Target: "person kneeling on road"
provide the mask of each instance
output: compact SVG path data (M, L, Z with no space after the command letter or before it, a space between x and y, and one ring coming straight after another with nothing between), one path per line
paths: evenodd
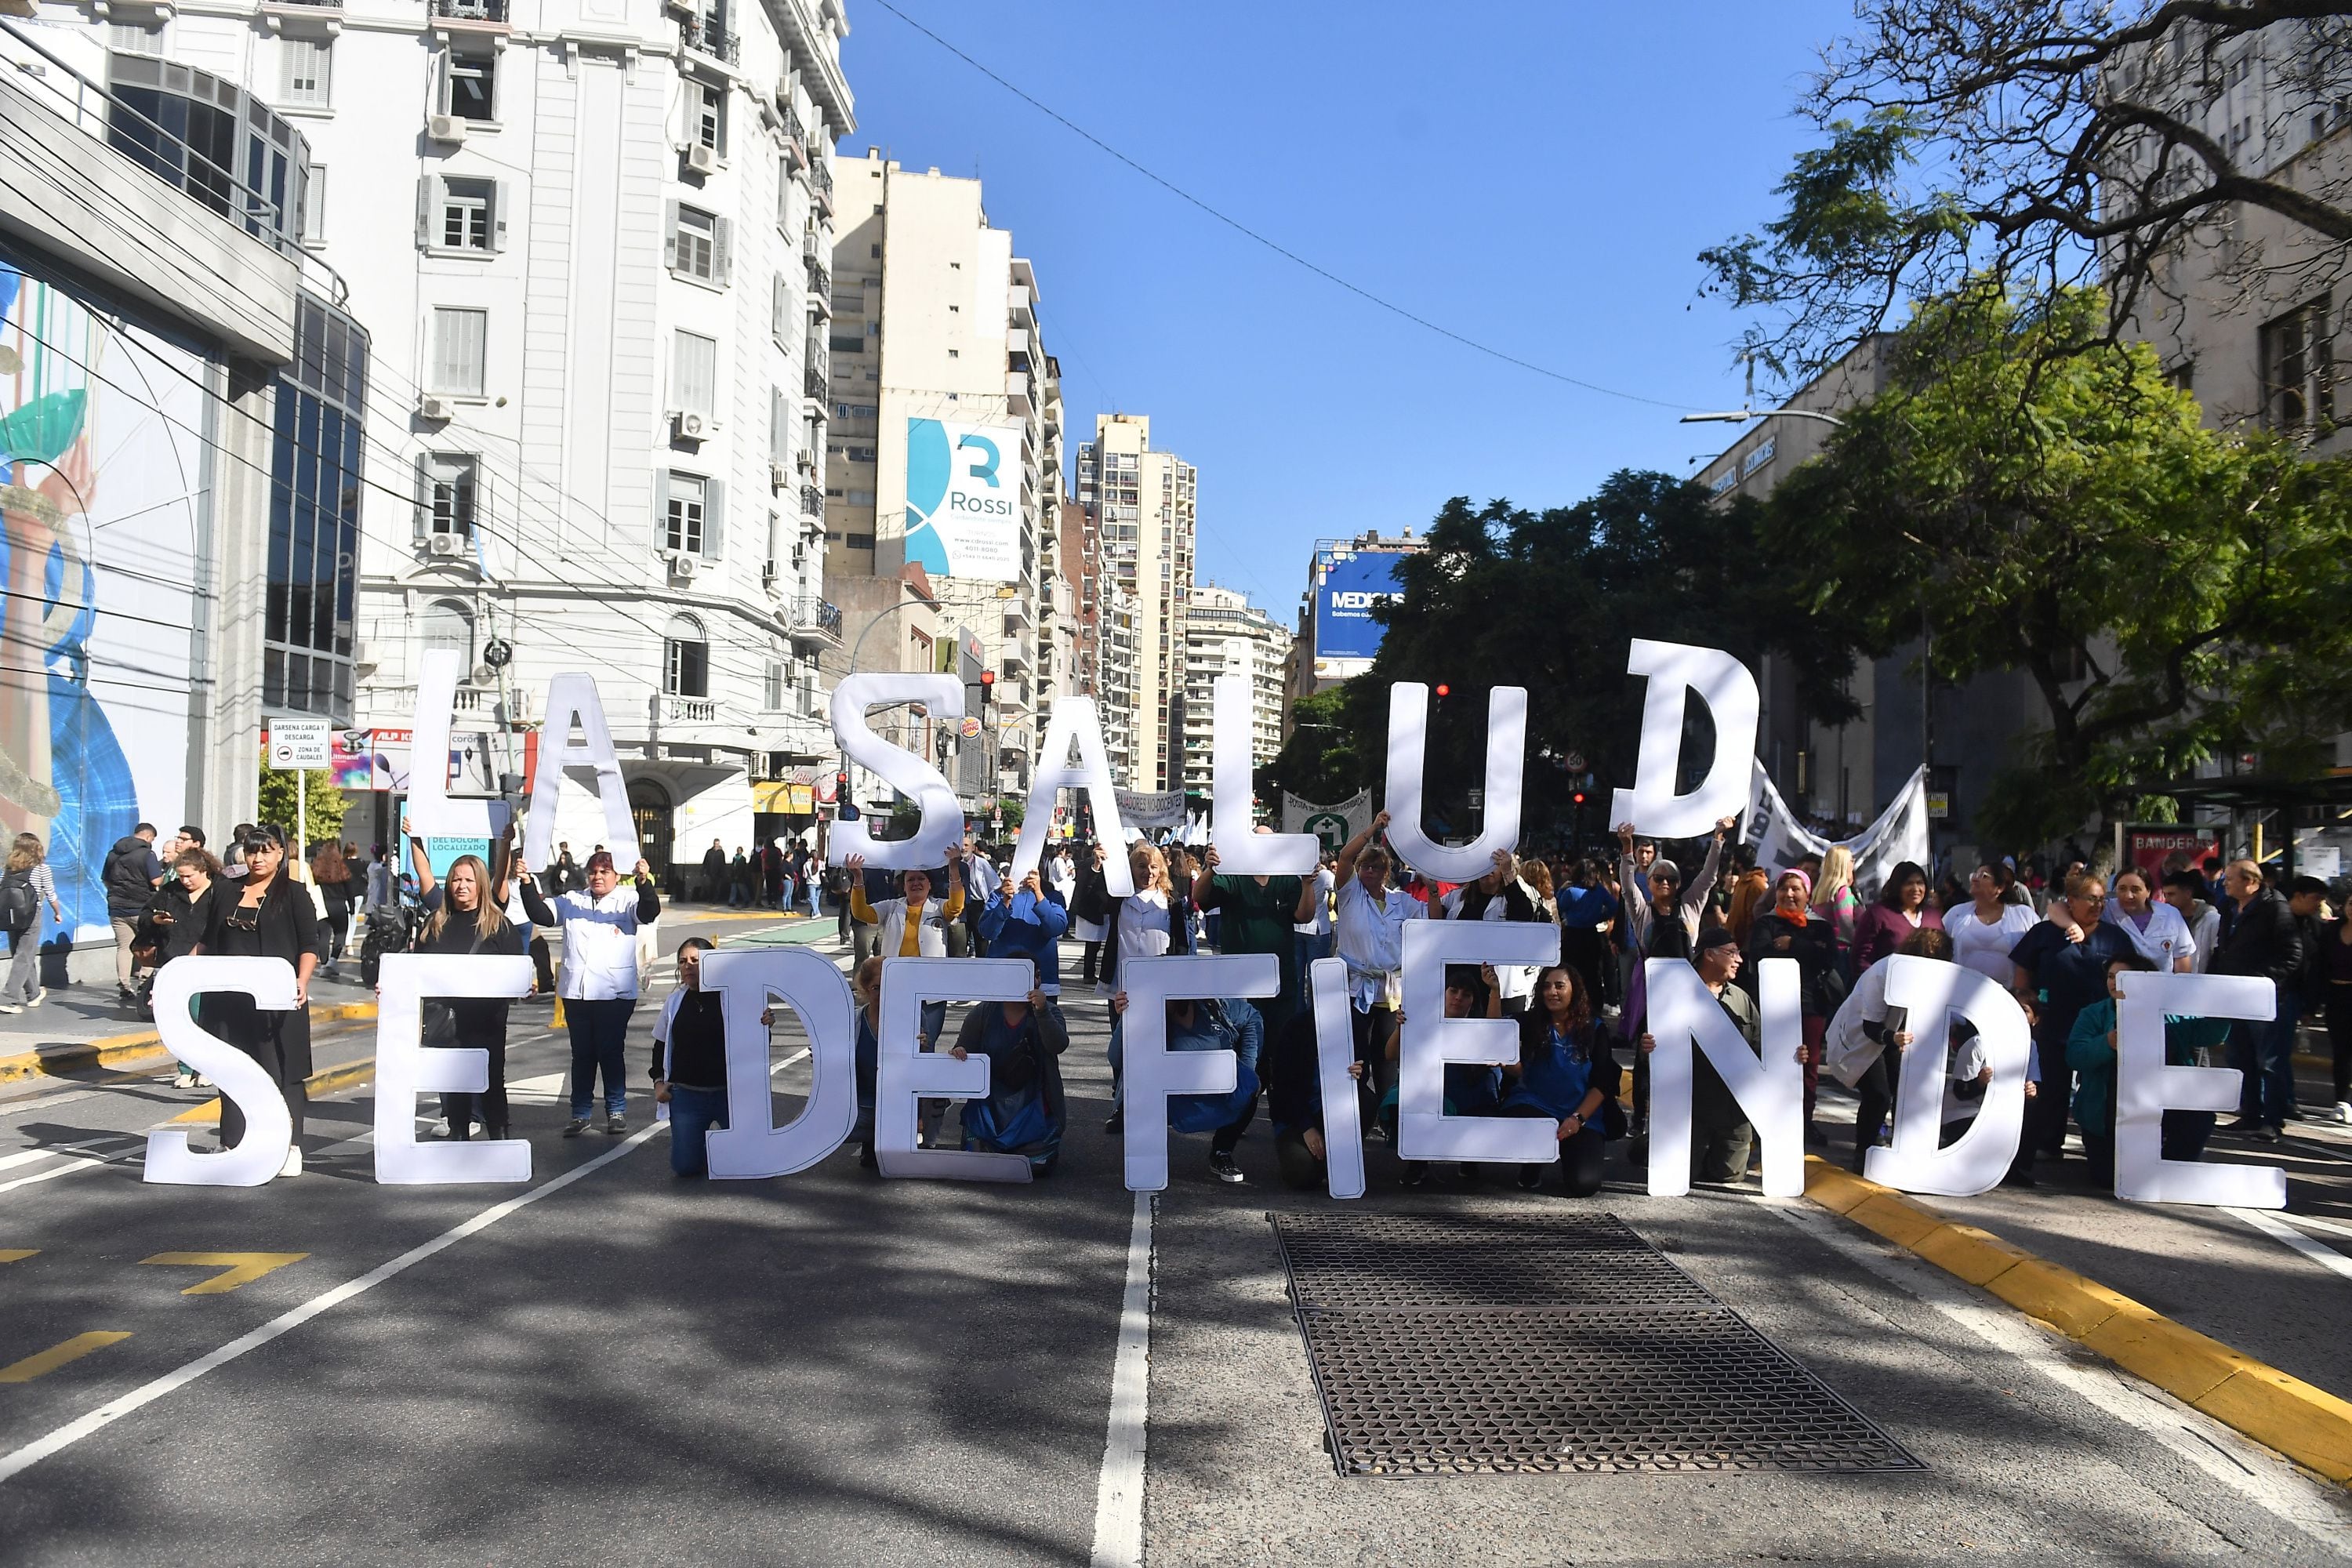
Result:
M650 1073L656 1102L670 1106L670 1155L673 1173L680 1178L708 1177L706 1134L709 1129L728 1127L728 1077L723 994L702 988L701 957L715 945L706 938L695 936L683 940L676 954L679 985L668 998L654 1028ZM762 1010L762 1024L772 1022L772 1010Z
M990 1058L990 1090L986 1098L965 1100L961 1110L962 1146L967 1151L1017 1153L1027 1156L1035 1173L1049 1174L1055 1169L1067 1114L1058 1061L1069 1040L1060 1011L1041 989L1033 989L1024 1001L983 1002L970 1008L950 1053L959 1061L976 1054Z
M1328 1185L1328 1156L1316 1021L1311 1007L1301 1007L1267 1047L1264 1060L1268 1115L1274 1128L1276 1158L1285 1184L1296 1190L1324 1190ZM1349 1061L1349 1075L1360 1083L1364 1069L1362 1061Z
M1257 1068L1263 1039L1263 1020L1252 1004L1240 999L1203 1000L1185 998L1167 1002L1167 1048L1171 1051L1225 1049L1234 1051L1238 1061L1235 1089L1228 1094L1176 1096L1167 1100L1170 1130L1182 1133L1213 1132L1209 1169L1222 1183L1239 1184L1245 1180L1232 1154L1255 1113L1259 1085ZM1129 1001L1123 989L1112 994L1111 1008L1115 1017L1124 1016Z
M1598 1191L1602 1182L1607 1107L1615 1100L1621 1071L1604 1046L1590 999L1584 995L1575 971L1560 963L1541 968L1536 977L1532 1005L1520 1020L1519 1061L1503 1071L1510 1082L1501 1102L1501 1115L1555 1121L1559 1152L1558 1161L1569 1196L1585 1197ZM1519 1186L1533 1192L1541 1183L1543 1164L1522 1166Z
M1704 1051L1693 1049L1691 1104L1691 1179L1714 1184L1744 1181L1753 1151L1754 1130L1740 1106ZM1754 1000L1732 983L1741 967L1742 953L1729 929L1717 925L1700 931L1690 961L1749 1049L1761 1055L1760 1016ZM1645 1032L1638 1037L1638 1049L1646 1056L1655 1046L1654 1037Z

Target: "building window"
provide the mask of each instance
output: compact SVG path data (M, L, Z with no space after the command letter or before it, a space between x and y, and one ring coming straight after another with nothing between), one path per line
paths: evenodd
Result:
M353 702L352 633L365 407L370 356L367 335L349 318L305 294L297 303L294 359L277 384L263 634L263 701L271 710L304 711L348 725Z
M672 472L667 477L663 549L667 551L702 554L709 482L702 478Z
M451 178L442 181L437 241L442 248L488 252L492 248L491 229L496 195L495 184L488 180Z
M280 48L283 69L283 101L289 107L324 109L330 106L331 41L296 37L281 38Z
M433 313L432 391L458 396L479 397L485 395L488 311L479 309L436 307Z
M673 616L666 632L664 690L668 695L691 698L709 697L709 644L703 627L690 616Z
M771 712L782 711L785 709L786 667L782 662L772 658L765 665L763 689L763 710Z
M303 243L308 246L322 245L325 240L328 166L314 162L310 167L301 199L300 233Z
M788 347L793 321L790 292L785 276L781 272L772 279L772 337L779 347Z
M474 623L470 609L461 601L444 599L428 602L416 617L419 652L448 649L458 654L462 668L469 674L474 665Z
M431 453L422 458L421 470L423 478L418 531L420 539L428 535L452 535L470 539L476 523L479 484L479 457L468 454Z
M698 415L708 420L715 417L716 361L718 343L712 339L682 331L676 333L673 366L673 411Z
M2261 350L2265 422L2273 428L2284 432L2325 432L2335 425L2333 331L2329 295L2305 303L2261 329Z
M774 465L786 465L790 459L789 448L791 423L788 402L782 388L772 387L771 416L770 461Z
M445 86L445 113L480 124L495 121L496 56L475 57L452 55L448 60Z
M668 267L679 276L714 284L724 284L729 268L729 225L725 219L693 207L672 203L668 228Z
M144 21L110 24L108 30L109 45L113 51L160 58L166 57L164 25L161 20L151 24Z
M726 150L725 124L726 91L724 88L693 79L688 83L690 95L691 132L695 142L723 157Z

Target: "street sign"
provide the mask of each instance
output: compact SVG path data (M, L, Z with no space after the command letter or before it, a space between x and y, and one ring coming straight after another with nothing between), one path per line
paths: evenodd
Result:
M1566 771L1572 773L1583 771L1587 765L1586 760L1580 752L1570 751L1563 760Z
M330 765L331 726L325 721L271 720L266 751L268 766L274 771L320 770Z

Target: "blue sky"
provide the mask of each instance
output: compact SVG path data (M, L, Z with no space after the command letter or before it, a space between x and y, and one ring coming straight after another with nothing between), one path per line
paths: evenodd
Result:
M1658 5L1342 3L1080 5L1063 0L894 0L908 14L1131 157L1272 239L1420 316L1565 374L1675 404L1664 409L1584 392L1496 361L1384 312L1224 227L1030 108L874 4L853 0L844 58L861 118L845 156L876 144L905 165L983 178L990 217L1038 268L1044 342L1059 358L1072 448L1101 410L1150 414L1155 440L1200 468L1199 577L1243 589L1286 622L1293 619L1314 540L1422 525L1454 494L1539 507L1574 502L1621 467L1693 472L1690 457L1720 449L1731 427L1677 426L1678 410L1738 406L1734 316L1698 294L1697 250L1772 216L1771 187L1813 132L1791 110L1820 46L1852 23L1848 0Z

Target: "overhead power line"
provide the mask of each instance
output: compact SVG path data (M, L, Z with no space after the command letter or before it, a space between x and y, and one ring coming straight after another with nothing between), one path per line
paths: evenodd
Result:
M1381 310L1475 352L1544 377L1595 394L1661 408L1685 409L1693 405L1654 398L1613 388L1555 370L1466 336L1359 285L1301 255L1208 203L1114 146L985 65L887 0L871 2L1015 97L1118 162L1221 224L1297 266Z

